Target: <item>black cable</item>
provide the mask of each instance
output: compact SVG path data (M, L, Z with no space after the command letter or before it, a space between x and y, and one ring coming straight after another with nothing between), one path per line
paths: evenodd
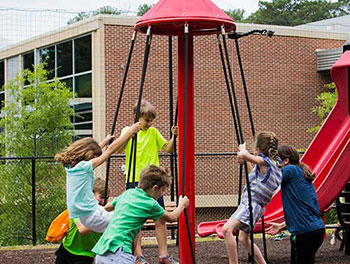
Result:
M177 157L178 157L177 153L177 149L176 144L174 144L174 158L175 156L174 165L175 183L175 184L176 205L178 205L179 193L178 188L178 170ZM178 98L176 102L175 118L174 125L177 126L178 112ZM178 242L179 236L179 229L177 229L176 245L178 245L179 241ZM174 139L175 143L177 138L175 135Z
M230 106L236 135L238 145L240 144L241 140L240 141L240 136L238 130L235 112L232 100L232 96L228 79L227 72L222 49L222 46L219 35L217 35L218 45L220 53L220 57L222 62L223 70L228 93ZM239 183L239 185L238 204L240 204L241 195L242 189L241 191L242 185L242 177L243 169L242 171L242 166L240 163ZM237 247L239 242L238 239L239 234L239 230L237 230L236 241L237 245Z
M131 171L131 167L133 156L134 142L136 141L132 140L130 151L129 159L127 178L126 189L130 188L129 187L130 179Z
M247 87L244 74L243 66L240 53L238 38L235 38L236 49L241 75L244 91L246 101L248 112L251 127L252 135L254 138L255 136L255 130L250 104ZM266 238L265 229L265 224L264 217L263 215L261 219L262 223L263 243L265 259L266 263L268 261L267 250Z
M231 87L232 89L232 93L234 101L236 113L238 125L240 135L241 143L245 142L244 141L243 135L238 106L238 102L236 96L233 80L231 68L229 60L229 57L227 48L225 34L225 30L223 26L222 27L222 32L223 44L224 46L227 65L228 70L229 74ZM251 248L252 264L254 264L254 246L253 225L252 204L251 192L249 178L248 171L247 162L244 162L244 166L246 178L246 182L248 195L249 206L250 216L250 225L251 231L250 235L251 243Z
M219 48L220 56L222 63L224 75L228 93L230 106L233 120L234 124L235 131L238 144L241 142L240 137L238 130L235 112L233 104L231 91L230 89L230 85L228 79L227 72L222 49L222 45L218 34L217 36L218 46Z
M185 55L184 76L184 103L183 124L183 145L182 166L182 192L183 190L182 197L186 196L185 195L185 181L186 149L186 125L187 103L187 97L188 75L188 32L189 34L188 24L186 24L185 27ZM184 209L185 219L188 235L189 242L191 251L192 261L195 264L194 248L193 248L190 230L189 222L188 218L187 211L188 210Z
M121 102L126 82L128 72L131 59L134 46L137 32L135 30L132 37L131 44L127 60L126 68L125 69L121 88L117 105L110 134L110 135L114 135L117 120L121 104ZM110 167L110 159L109 157L107 161L106 172L105 191L104 204L106 204L107 200L109 175Z
M138 122L140 115L140 109L143 91L144 83L147 67L150 48L151 40L151 26L149 26L147 32L146 42L145 46L144 59L142 71L140 87L139 91L139 95L136 112L134 123ZM131 152L130 151L129 168L131 163L133 160L133 183L135 183L136 169L136 163L137 143L137 133L136 133L132 140L134 144L132 144ZM128 175L128 180L130 176L131 175ZM127 172L130 173L130 170ZM133 154L133 158L132 160L132 156Z
M175 170L175 187L176 201L177 206L178 204L178 199L179 195L178 190L178 173L177 154L177 148L176 144L174 144L174 148L175 164L174 168ZM177 126L178 120L178 99L177 97L176 103L175 118L174 125ZM176 142L176 137L177 139L176 135L174 139Z
M169 121L170 119L169 125L170 133L170 137L172 137L173 117L173 77L172 50L172 36L168 36L169 41L168 45L169 57ZM174 158L173 151L170 156L170 167L172 182L170 187L170 191L171 201L174 201L174 173ZM174 139L174 145L176 144L175 137Z
M254 126L252 114L250 104L247 88L247 87L244 74L243 66L240 53L239 44L237 39L235 39L236 48L237 54L241 75L244 91L246 102L247 105L249 118L251 126L252 136L255 137L255 128Z
M173 118L173 74L172 53L172 36L168 36L169 43L168 41L169 67L169 121L170 137L172 137ZM170 195L171 201L174 201L174 187L175 183L174 164L174 152L173 152L171 153L170 154L170 164L171 178L172 180L170 188ZM171 236L173 240L175 234L174 229L171 230ZM174 141L173 143L175 148L176 143L176 139L174 135Z

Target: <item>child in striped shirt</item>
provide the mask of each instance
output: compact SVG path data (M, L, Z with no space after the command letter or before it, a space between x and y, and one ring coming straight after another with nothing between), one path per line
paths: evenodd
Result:
M237 209L223 227L223 231L230 264L238 263L237 247L235 239L233 235L233 230L239 229L243 231L239 233L239 240L247 250L251 254L251 243L249 235L253 230L258 220L264 215L265 207L270 201L274 193L279 186L282 179L281 166L278 154L278 140L274 133L270 132L262 132L258 134L256 141L256 147L257 155L250 154L246 149L245 143L240 145L237 157L239 162L247 161L251 170L249 174L249 181L251 192L252 204L253 226L250 226L250 216L247 186L244 188L242 200ZM256 263L266 263L258 247L254 243L254 255ZM249 163L255 164L254 169Z

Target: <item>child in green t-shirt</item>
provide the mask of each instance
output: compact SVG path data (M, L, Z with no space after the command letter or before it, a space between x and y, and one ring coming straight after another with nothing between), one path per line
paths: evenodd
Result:
M75 218L70 220L69 230L67 234L64 238L59 248L56 252L56 264L72 264L81 263L92 264L94 260L95 254L91 251L99 239L101 234L90 230L80 223L79 218ZM104 202L105 192L105 181L100 178L96 178L94 182L93 191L96 200L98 201L99 205L103 206ZM108 198L108 192L107 195Z
M142 99L140 107L140 116L139 120L141 128L137 134L137 145L136 158L135 175L133 175L133 160L130 167L130 156L132 140L130 140L122 145L122 147L117 151L122 152L125 150L126 158L125 166L126 170L126 177L127 189L137 187L139 182L139 178L141 170L151 164L159 166L159 162L158 151L162 150L172 154L174 147L174 136L177 135L177 127L172 127L172 137L168 142L156 128L152 126L153 121L156 117L156 109L151 103ZM159 264L178 264L172 257L168 255L167 246L167 233L165 221L160 220L155 222L155 234L158 242L159 254ZM148 262L142 257L141 242L141 232L135 240L135 247L134 254L137 258L136 264L145 264ZM163 197L159 197L158 202L164 209L164 201ZM133 110L134 117L136 114L137 108L137 104L135 104ZM122 135L130 128L127 127L122 130Z
M178 207L172 212L168 212L162 208L156 200L164 194L171 182L171 177L168 169L151 165L141 171L139 187L126 190L123 194L114 199L112 203L107 204L105 207L106 210L114 210L113 216L106 230L92 251L96 253L96 264L118 263L129 264L134 264L136 259L132 254L133 244L135 238L148 218L156 221L160 219L167 222L175 222L178 218L184 209L188 207L189 201L186 196L180 198Z

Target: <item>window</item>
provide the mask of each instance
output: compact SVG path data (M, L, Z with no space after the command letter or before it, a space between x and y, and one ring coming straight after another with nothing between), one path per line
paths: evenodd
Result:
M73 91L73 78L71 77L71 78L62 79L60 80L63 84L64 82L68 88L72 91Z
M90 98L92 97L91 90L91 75L89 72L89 74L77 76L75 79L75 92L76 92L78 97L81 98Z
M48 72L48 76L47 77L49 81L55 77L55 46L53 46L43 49L40 50L39 55L42 63L43 61L46 65L45 68Z
M72 75L73 71L72 58L72 41L69 41L64 43L57 45L57 77L67 76L68 75Z
M73 106L75 113L80 116L72 117L72 121L78 137L92 136L92 66L91 35L86 35L81 37L41 49L39 53L41 60L47 63L45 68L49 71L48 80L52 80L55 76L74 92L75 102Z
M77 115L72 118L72 123L74 124L74 128L77 132L78 136L88 136L92 137L92 104L90 103L84 103L80 104L76 104L74 106L73 105L74 111Z
M74 44L75 64L75 72L78 73L89 71L90 71L92 67L91 64L91 35L87 35L89 36L82 37L74 40Z
M23 70L27 69L31 71L34 71L34 51L23 55ZM29 83L26 79L24 85L29 85Z

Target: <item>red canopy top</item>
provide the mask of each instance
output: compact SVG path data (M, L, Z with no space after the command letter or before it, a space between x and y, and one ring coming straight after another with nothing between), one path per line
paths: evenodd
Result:
M179 32L184 30L184 23L188 23L190 32L194 35L211 34L216 34L221 32L221 26L225 26L225 31L228 32L235 30L236 27L232 19L227 15L213 3L209 0L161 0L147 12L136 22L135 29L140 31L146 34L148 26L151 26L151 30L152 34L165 35L177 35Z

